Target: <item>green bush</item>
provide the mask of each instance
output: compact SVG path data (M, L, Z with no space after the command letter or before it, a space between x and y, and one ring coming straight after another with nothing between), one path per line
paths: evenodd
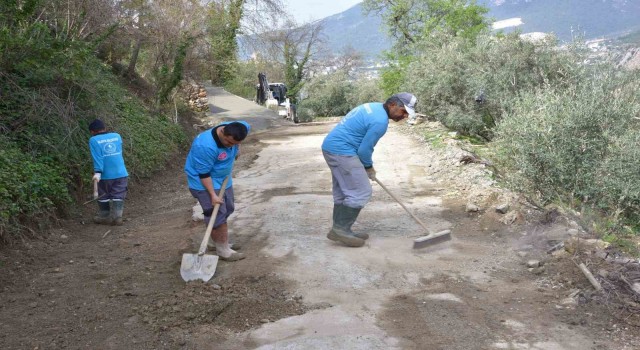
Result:
M498 37L486 35L479 36L474 44L462 39L440 34L429 41L421 44L421 54L406 68L410 73L401 90L411 91L419 98L418 111L435 117L447 126L464 134L479 135L490 141L494 135L492 130L502 119L504 113L509 111L521 93L545 87L557 87L569 86L581 72L581 51L573 49L557 50L556 40L552 38L535 42L522 39L516 34Z
M382 98L382 91L375 80L351 80L345 72L337 72L332 74L318 76L306 84L304 94L306 98L302 100L298 109L298 117L304 119L309 119L313 117L327 117L342 116L346 114L355 107L363 103L370 102L385 102Z
M353 82L351 89L347 91L347 101L350 107L353 108L361 104L369 102L384 102L388 96L386 98L382 89L381 89L379 80L373 79L358 79Z
M307 109L311 111L314 116L328 117L345 115L352 108L347 99L348 92L352 89L352 85L348 80L348 76L342 72L326 75L321 75L313 79L306 84L305 91L306 98L300 102L299 109Z
M637 118L640 114L640 94L637 89L640 83L640 74L627 74L602 66L595 66L593 74L584 76L582 80L573 86L565 88L549 88L521 94L520 98L496 129L497 136L495 144L499 150L499 162L508 183L517 190L534 195L542 204L557 201L568 203L579 209L586 207L591 208L610 218L618 218L622 221L637 219L640 206L640 157L638 132L640 128Z
M389 64L381 70L380 79L380 84L384 95L389 96L402 91L407 79L407 75L412 75L407 73L408 65L416 59L411 56L402 56L392 52L385 52L385 59Z
M165 164L170 157L178 151L180 147L186 145L186 137L178 125L172 123L166 117L149 115L139 104L131 100L123 102L119 109L122 114L112 121L114 130L120 133L123 139L124 147L125 161L131 176L139 177L147 177Z
M43 223L47 223L54 212L63 208L71 202L67 186L67 179L62 176L65 172L62 166L51 159L41 158L35 159L19 150L4 138L0 138L0 240L8 239L9 235L17 234L28 227L39 226Z
M313 111L303 106L304 107L298 107L296 112L299 122L310 122L314 120L313 114Z
M637 126L628 130L621 135L612 138L608 146L608 155L603 161L596 175L600 199L598 205L603 207L614 217L618 217L640 230L640 146L640 134Z

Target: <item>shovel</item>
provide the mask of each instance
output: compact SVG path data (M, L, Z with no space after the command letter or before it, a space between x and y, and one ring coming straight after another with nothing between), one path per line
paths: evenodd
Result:
M207 246L216 217L219 210L220 204L215 204L213 212L198 252L197 254L183 254L180 272L184 281L190 281L199 279L205 282L209 281L213 276L217 267L218 257L217 255L205 255L207 248ZM230 175L223 181L218 197L222 198L228 182Z
M92 199L83 203L83 205L85 205L92 202L97 200L103 197L106 193L100 196L98 196L98 181L93 181L93 192Z
M417 249L429 246L443 242L451 239L451 230L445 230L432 234L424 223L407 208L389 189L376 178L374 178L377 183L413 218L416 222L424 228L428 235L417 238L414 241L413 249Z

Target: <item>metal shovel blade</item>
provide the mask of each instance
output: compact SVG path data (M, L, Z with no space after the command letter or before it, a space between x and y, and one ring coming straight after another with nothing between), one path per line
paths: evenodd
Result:
M213 276L217 266L218 256L214 255L206 255L190 254L184 253L182 259L180 272L183 280L188 281L197 280L199 279L205 282L209 281Z

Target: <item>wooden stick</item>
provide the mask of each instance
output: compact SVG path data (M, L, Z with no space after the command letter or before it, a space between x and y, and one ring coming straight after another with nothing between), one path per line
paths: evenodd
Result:
M205 254L213 226L215 220L220 207L220 203L214 205L214 209L212 214L204 236L198 252L198 256L202 256ZM219 198L223 198L226 190L226 186L232 174L229 174L224 180L222 184L218 194Z
M416 222L424 228L428 235L429 234L431 233L427 226L402 203L399 198L394 195L391 191L376 178L375 177L375 181L403 208Z
M98 181L93 180L93 199L98 199Z
M601 285L595 278L592 274L584 264L585 263L581 263L580 262L579 267L583 273L598 292L599 291L603 290Z

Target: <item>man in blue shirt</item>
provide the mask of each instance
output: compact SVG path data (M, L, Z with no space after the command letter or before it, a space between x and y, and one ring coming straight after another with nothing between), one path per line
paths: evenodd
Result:
M244 259L244 255L231 249L229 242L227 219L234 211L234 195L231 177L228 182L222 198L217 195L225 178L231 175L233 164L239 153L239 145L246 137L250 130L250 125L242 120L232 122L225 122L213 128L200 133L194 140L186 160L185 169L191 194L199 201L204 213L205 225L209 223L215 204L221 204L214 222L211 236L215 244L217 254L221 260L232 261Z
M366 103L355 108L348 113L325 138L322 144L323 155L332 173L334 207L333 211L333 225L327 236L330 240L337 241L351 247L359 247L364 245L365 240L369 238L368 233L354 233L351 228L361 210L370 199L372 192L370 181L375 179L375 170L373 166L372 156L375 145L386 132L388 127L389 119L397 122L415 113L416 97L409 93L404 92L392 96L384 103Z
M98 213L94 218L94 222L100 224L107 224L122 225L123 221L122 217L124 208L124 202L127 193L128 179L128 174L123 157L122 138L118 133L112 132L107 132L104 123L100 120L96 118L89 126L89 130L92 136L89 141L89 145L93 161L94 174L92 180L98 183Z

